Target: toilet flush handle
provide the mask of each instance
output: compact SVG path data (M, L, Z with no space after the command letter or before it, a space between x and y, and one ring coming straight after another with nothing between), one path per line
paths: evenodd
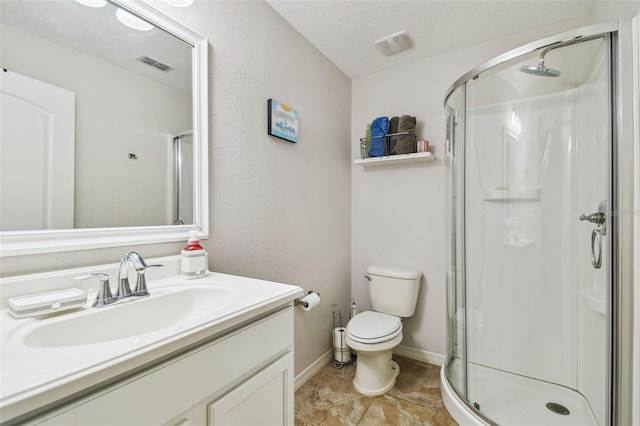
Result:
M372 277L370 275L366 274L364 276L368 281L372 281Z

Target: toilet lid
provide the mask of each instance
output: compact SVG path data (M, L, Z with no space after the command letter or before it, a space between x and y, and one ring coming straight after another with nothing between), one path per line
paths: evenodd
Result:
M363 343L377 343L390 340L400 334L402 330L401 318L386 314L372 311L367 311L356 315L349 322L347 326L347 333L352 340Z

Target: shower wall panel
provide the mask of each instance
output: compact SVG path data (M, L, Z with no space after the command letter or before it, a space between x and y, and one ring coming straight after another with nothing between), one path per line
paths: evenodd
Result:
M516 101L517 105L503 103L475 108L468 116L469 134L466 186L467 204L467 250L467 283L468 361L474 363L570 387L577 388L577 304L575 236L577 170L575 162L577 92L573 90L560 95L550 94ZM518 120L513 119L513 110L517 110Z

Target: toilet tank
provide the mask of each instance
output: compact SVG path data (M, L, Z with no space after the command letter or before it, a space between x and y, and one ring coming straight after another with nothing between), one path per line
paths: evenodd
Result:
M370 296L373 310L392 315L402 317L409 317L414 314L418 296L422 272L416 269L403 267L379 265L372 265L367 268L367 274L365 277L369 280Z

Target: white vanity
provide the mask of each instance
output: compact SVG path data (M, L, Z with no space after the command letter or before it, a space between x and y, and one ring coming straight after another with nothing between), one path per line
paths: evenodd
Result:
M232 424L293 425L293 300L303 294L301 287L211 272L203 279L187 280L179 277L179 256L152 260L166 266L149 272L148 285L150 296L114 306L91 308L98 282L77 282L72 277L90 272L103 272L117 278L117 264L3 279L0 283L2 294L2 345L0 363L0 420L2 424L119 425L200 425ZM90 291L86 307L62 313L23 319L14 319L7 310L7 297L79 285Z

